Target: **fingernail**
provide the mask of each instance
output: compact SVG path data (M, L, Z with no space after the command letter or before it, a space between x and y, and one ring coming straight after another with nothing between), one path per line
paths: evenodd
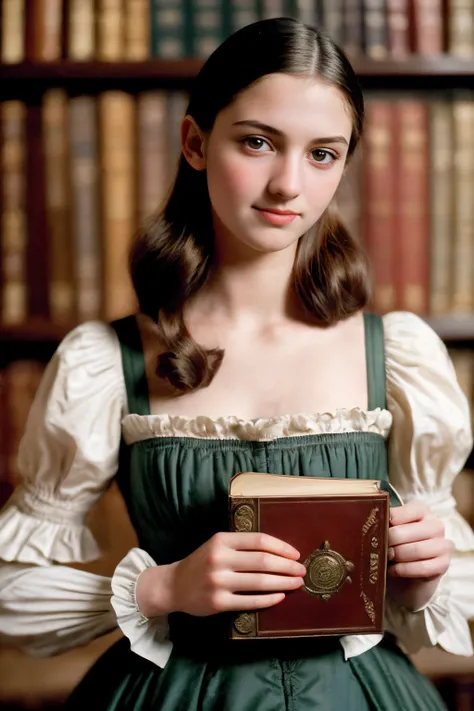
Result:
M389 547L388 550L388 560L393 560L395 557L395 552L393 547Z

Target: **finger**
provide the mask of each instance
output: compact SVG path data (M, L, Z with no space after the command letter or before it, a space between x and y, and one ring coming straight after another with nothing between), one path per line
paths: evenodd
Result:
M242 550L265 551L278 555L296 560L300 557L299 551L292 546L277 538L264 533L248 532L250 533L240 532L235 533L230 533L227 540L227 545L236 550Z
M237 572L254 572L252 571L277 573L282 575L295 576L302 576L306 575L306 569L304 565L294 560L290 560L274 554L265 552L245 552L239 551L234 554L232 561L229 560L229 568Z
M228 582L228 589L234 592L280 592L288 590L294 590L303 586L304 582L302 577L293 577L263 574L239 573L231 573Z
M421 520L427 516L430 512L429 508L423 501L414 501L402 506L396 507L390 509L390 523L395 526Z
M424 520L397 526L389 529L388 540L389 546L397 546L401 544L416 542L434 538L442 538L444 535L444 525L438 518L431 518Z
M400 578L432 578L444 574L449 566L449 555L444 555L439 557L427 560L418 561L414 562L398 563L388 568L388 573L391 577Z
M434 558L450 553L452 549L452 544L449 540L442 538L435 538L414 543L404 544L389 548L388 557L390 561L401 562L408 562L425 560Z
M264 609L275 605L281 602L285 599L285 593L270 593L265 595L258 595L230 594L230 596L226 603L225 609L231 611L240 611Z

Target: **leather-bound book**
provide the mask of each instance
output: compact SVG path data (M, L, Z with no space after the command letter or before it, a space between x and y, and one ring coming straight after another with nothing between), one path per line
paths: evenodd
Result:
M287 592L282 602L270 608L243 612L233 617L230 633L231 639L244 639L381 633L383 629L390 496L389 492L382 489L382 483L374 480L296 477L246 472L233 477L229 486L230 530L246 532L259 531L283 540L297 549L307 571L302 588Z

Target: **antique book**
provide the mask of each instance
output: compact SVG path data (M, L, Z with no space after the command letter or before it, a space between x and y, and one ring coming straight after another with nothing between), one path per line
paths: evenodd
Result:
M243 639L277 637L294 637L381 633L383 629L390 496L383 483L375 480L297 477L245 472L232 477L229 487L230 530L246 532L257 531L266 533L285 541L297 549L307 571L302 588L286 592L285 600L273 607L239 614L233 617L230 633L231 639Z

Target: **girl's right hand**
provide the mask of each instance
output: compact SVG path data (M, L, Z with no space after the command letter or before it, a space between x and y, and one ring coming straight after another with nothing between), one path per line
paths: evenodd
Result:
M298 589L303 585L303 577L306 573L305 567L296 561L300 555L296 549L281 540L263 533L221 532L216 534L199 548L184 559L170 565L147 569L140 577L137 586L137 602L142 612L148 617L179 611L198 616L206 616L227 611L239 611L260 609L274 606L284 599L286 591ZM162 585L166 585L169 591L165 596ZM159 568L167 568L160 577ZM148 595L145 590L145 575ZM154 595L151 586L156 590Z

